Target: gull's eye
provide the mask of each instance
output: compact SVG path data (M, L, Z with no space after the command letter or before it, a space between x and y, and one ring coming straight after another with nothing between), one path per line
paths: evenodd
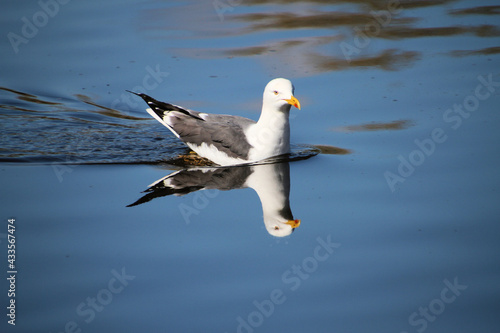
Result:
M273 91L274 95L278 95L278 91L276 90Z
M275 225L274 230L279 230L279 228L280 227L276 226Z

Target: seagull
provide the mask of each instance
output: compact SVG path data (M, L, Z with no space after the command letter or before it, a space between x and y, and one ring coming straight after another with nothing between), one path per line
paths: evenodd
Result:
M270 81L264 89L261 115L257 122L243 117L231 115L210 114L195 111L173 104L158 101L145 94L128 91L140 97L150 106L146 111L154 118L169 129L177 137L200 156L204 157L221 166L228 166L258 162L273 157L290 153L290 137L289 114L292 105L300 110L300 101L293 95L294 87L289 80L282 78L277 78Z

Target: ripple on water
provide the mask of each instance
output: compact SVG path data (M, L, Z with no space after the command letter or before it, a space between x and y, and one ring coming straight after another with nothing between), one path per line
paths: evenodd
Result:
M2 98L0 108L6 110L0 118L10 118L2 123L0 157L0 162L28 163L96 164L148 163L146 164L167 163L184 167L206 165L212 165L209 161L194 154L180 141L156 123L155 119L136 117L125 112L100 105L87 96L76 94L76 100L60 100L21 92L6 88L0 89L10 94L9 98ZM327 154L347 154L348 150L330 146L292 145L291 155L275 157L259 163L272 163L307 159L320 153Z

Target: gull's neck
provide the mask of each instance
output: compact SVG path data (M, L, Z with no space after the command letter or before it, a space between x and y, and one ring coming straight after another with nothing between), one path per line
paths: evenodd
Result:
M255 149L253 159L258 160L289 153L290 151L290 134L289 117L290 105L285 105L281 110L277 110L271 107L264 105L258 122L249 129L249 134L252 136L251 143Z

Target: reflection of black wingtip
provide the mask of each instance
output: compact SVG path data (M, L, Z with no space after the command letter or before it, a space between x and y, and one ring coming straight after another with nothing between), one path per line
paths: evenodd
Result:
M139 205L150 201L158 197L162 197L171 195L175 195L180 196L193 192L203 189L203 186L189 186L177 189L173 188L160 186L152 187L143 192L149 192L143 196L133 203L126 206L127 207L131 207Z
M156 193L152 192L145 195L140 198L133 203L126 206L127 207L131 207L135 206L148 202L152 200L158 196Z
M127 207L131 207L139 205L146 202L150 201L152 199L146 200L145 199L146 196L144 196L142 197L133 203L126 206Z
M127 207L131 207L139 205L150 201L156 197L155 193L150 191L150 188L149 188L142 192L150 192L144 195L133 203L126 206Z

